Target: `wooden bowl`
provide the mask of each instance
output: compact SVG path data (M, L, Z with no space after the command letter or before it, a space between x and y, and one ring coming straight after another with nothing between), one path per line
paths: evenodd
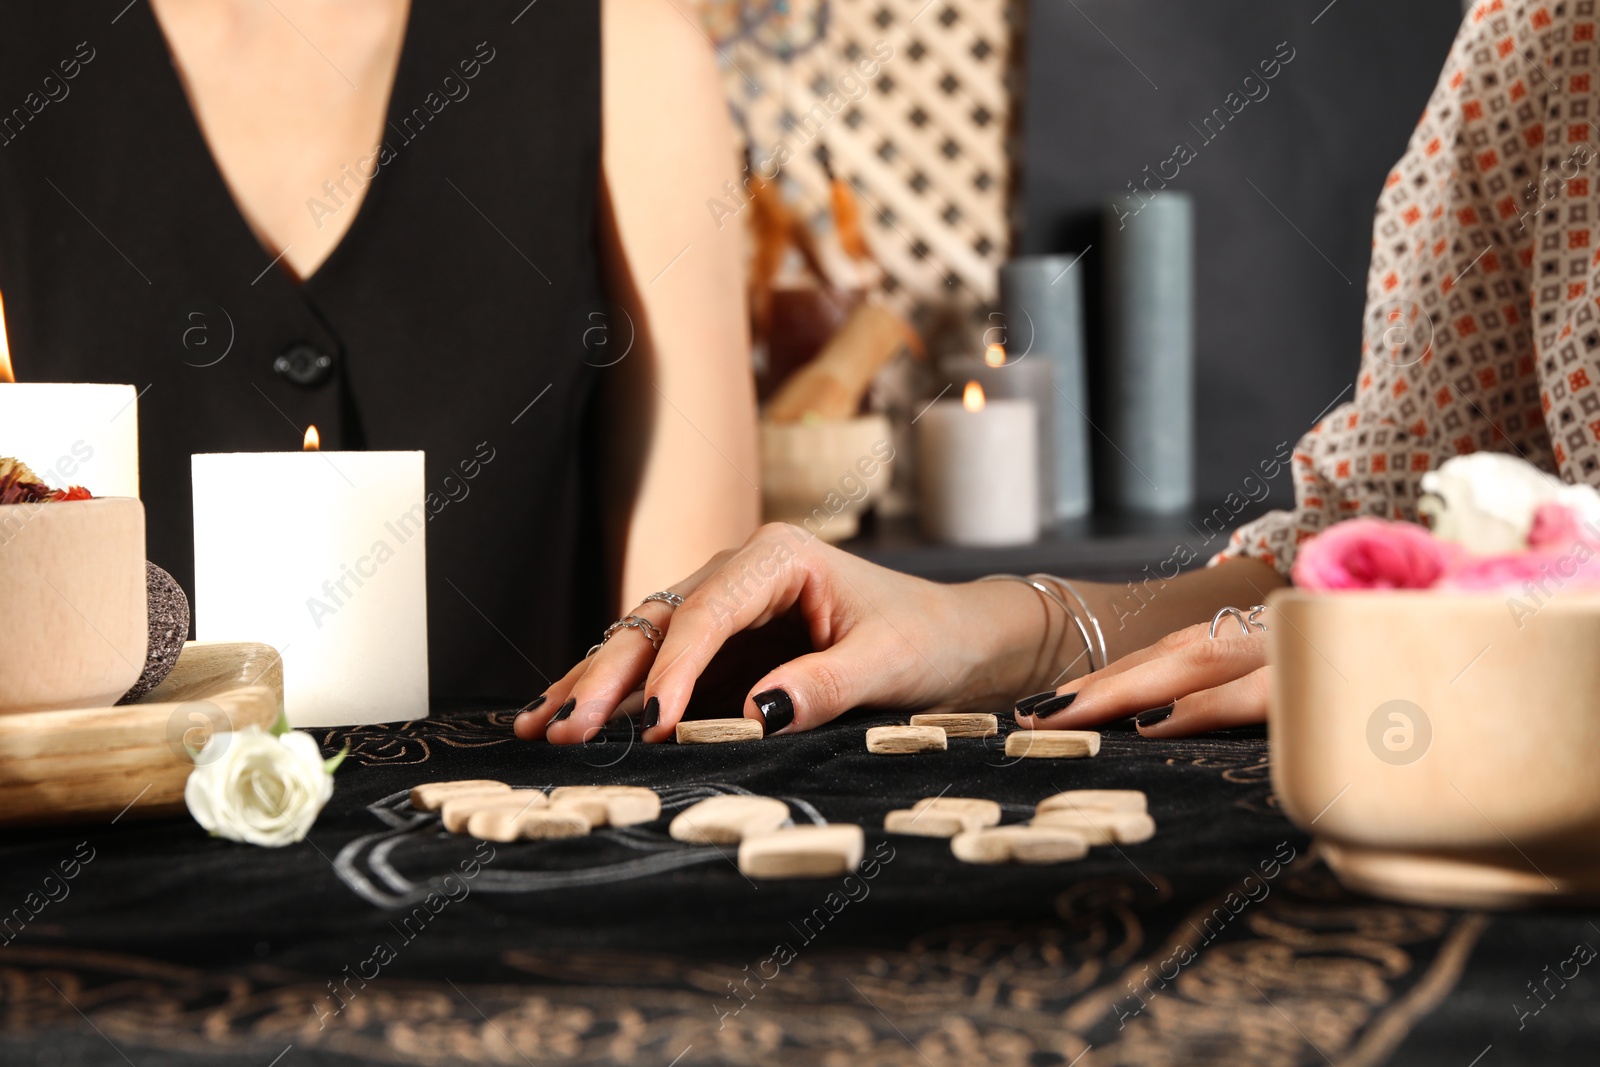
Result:
M845 420L780 424L763 421L760 428L763 508L765 521L794 523L830 543L847 539L858 533L860 513L889 486L894 453L889 419L881 415L869 415Z
M113 704L138 680L145 662L148 634L143 506L136 498L105 498L82 501L0 506L0 650L0 715Z
M1277 618L1269 634L1274 675L1269 722L1273 782L1285 812L1297 826L1316 835L1327 865L1352 889L1404 901L1463 908L1600 901L1600 595L1561 595L1537 609L1533 598L1412 592L1313 594L1284 589L1269 598Z

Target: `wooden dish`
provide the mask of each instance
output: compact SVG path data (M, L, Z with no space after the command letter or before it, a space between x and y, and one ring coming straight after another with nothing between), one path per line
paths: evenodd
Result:
M183 789L194 764L188 749L200 747L214 733L241 729L252 724L268 728L277 718L283 697L282 664L276 649L259 643L189 643L166 680L142 700L128 705L0 716L0 826L16 826L169 814L184 811Z
M106 498L66 502L0 505L0 715L115 703L139 679L146 658L148 627L143 505L134 498Z
M1274 673L1269 722L1273 784L1285 811L1298 827L1315 834L1327 864L1349 888L1402 901L1471 908L1600 901L1600 661L1600 596L1560 595L1535 611L1529 598L1420 592L1315 594L1278 590L1269 600L1279 619L1269 636Z
M844 420L785 424L763 421L760 426L763 508L765 521L800 525L824 541L837 542L857 535L861 513L889 486L894 455L889 420L883 415L868 415Z

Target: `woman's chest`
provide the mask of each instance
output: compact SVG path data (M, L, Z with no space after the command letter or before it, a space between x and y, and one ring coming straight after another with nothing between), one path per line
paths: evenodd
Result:
M399 62L408 16L407 0L277 0L265 5L224 0L153 0L153 7L202 135L239 211L264 247L301 278L308 277L331 253L348 228L365 191L362 164L383 136L387 105Z

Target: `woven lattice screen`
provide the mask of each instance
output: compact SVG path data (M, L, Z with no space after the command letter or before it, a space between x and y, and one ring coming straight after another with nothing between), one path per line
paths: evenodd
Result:
M904 308L947 296L962 302L993 299L996 269L1010 245L1006 200L1010 184L1008 141L1012 106L1007 72L1012 36L1010 0L696 0L707 34L717 46L733 108L755 161L788 156L783 169L787 197L810 217L824 218L829 186L817 151L824 146L836 173L850 182L861 201L869 240L886 273L881 286L890 301Z

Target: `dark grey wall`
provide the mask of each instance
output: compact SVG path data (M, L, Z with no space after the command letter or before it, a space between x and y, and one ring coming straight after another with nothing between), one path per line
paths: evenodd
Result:
M1353 379L1358 363L1372 212L1387 171L1400 156L1441 68L1462 13L1457 0L1258 0L1031 0L1027 33L1020 247L1025 252L1090 250L1082 262L1092 308L1097 306L1097 271L1103 246L1097 210L1107 199L1158 168L1182 141L1196 153L1168 187L1194 195L1197 213L1198 494L1202 503L1219 501L1287 440L1292 443ZM1242 85L1285 41L1295 57L1209 143L1194 127ZM1271 503L1288 501L1288 481L1279 479ZM1091 319L1091 362L1102 351Z

